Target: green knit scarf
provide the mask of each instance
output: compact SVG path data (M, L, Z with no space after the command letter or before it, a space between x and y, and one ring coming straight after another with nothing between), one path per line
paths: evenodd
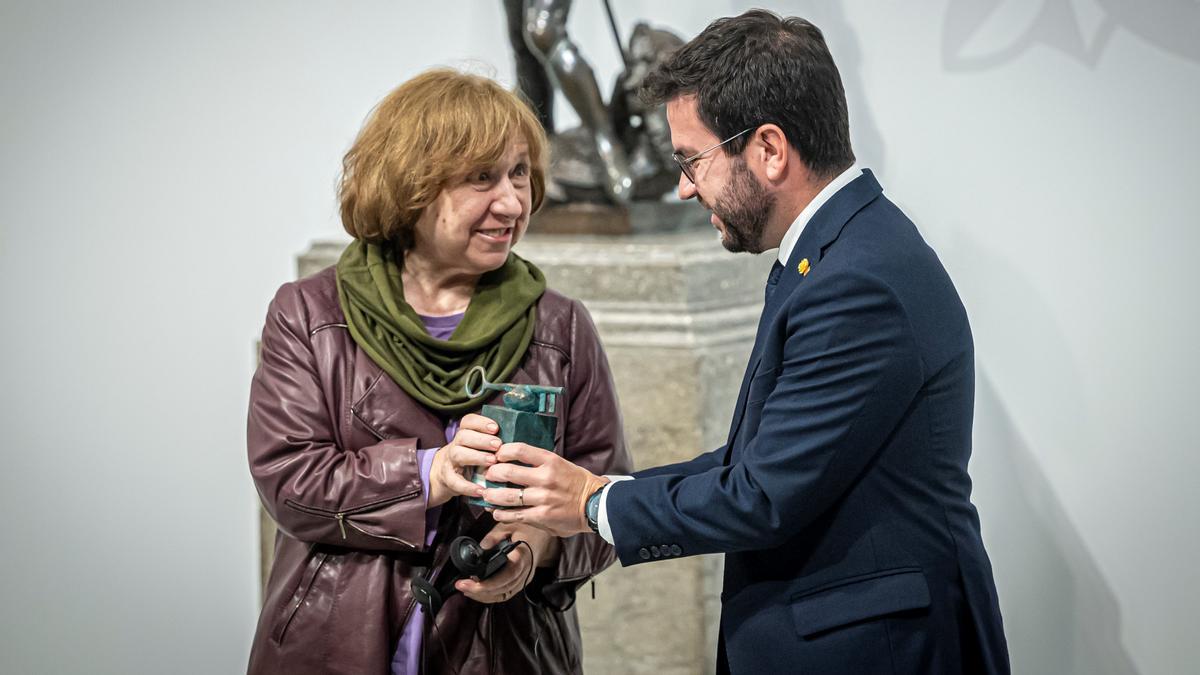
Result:
M511 253L503 266L481 276L464 317L448 341L437 340L429 335L418 315L404 299L400 268L392 248L355 241L346 248L335 267L339 298L352 338L365 353L415 400L444 416L456 416L477 408L487 396L469 398L465 392L466 375L474 366L483 365L488 381L504 382L516 369L531 342L536 319L536 304L546 288L544 276L536 266Z

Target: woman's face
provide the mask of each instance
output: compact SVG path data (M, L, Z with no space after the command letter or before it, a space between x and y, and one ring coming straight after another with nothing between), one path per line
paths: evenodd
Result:
M528 224L532 198L528 145L523 141L514 141L496 164L485 167L473 167L462 177L448 184L429 207L425 209L415 226L414 243L406 256L410 261L414 256L443 270L478 275L497 269L505 263L511 248L522 236Z

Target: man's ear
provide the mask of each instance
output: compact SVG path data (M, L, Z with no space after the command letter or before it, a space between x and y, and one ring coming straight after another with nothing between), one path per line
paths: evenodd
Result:
M769 123L760 126L754 131L750 141L752 154L760 164L767 180L773 183L781 182L787 174L789 167L789 146L786 137L781 128L774 124Z

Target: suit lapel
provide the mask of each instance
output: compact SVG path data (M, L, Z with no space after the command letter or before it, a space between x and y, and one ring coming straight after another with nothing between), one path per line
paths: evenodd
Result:
M781 305L792 292L816 269L829 247L840 235L844 227L854 215L882 194L882 188L869 169L864 169L862 175L849 183L830 198L812 217L799 238L789 257L777 289L771 300Z
M882 189L870 170L864 169L863 174L838 191L815 213L801 234L783 269L776 288L766 300L760 319L754 344L738 395L726 445L725 464L730 462L737 437L744 417L750 383L757 374L761 362L764 338L777 314L788 298L814 270L829 246L837 239L845 225L854 215L882 193Z
M755 340L741 384L735 407L730 430L727 440L725 457L727 461L743 417L750 383L756 374L761 360L761 344L770 319L774 316L769 311L769 307L765 304L761 315Z

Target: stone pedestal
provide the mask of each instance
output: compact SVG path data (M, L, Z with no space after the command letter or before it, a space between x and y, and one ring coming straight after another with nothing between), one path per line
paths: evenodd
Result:
M629 447L637 469L689 459L723 444L761 308L763 286L773 257L730 254L722 248L713 229L617 237L590 235L527 236L515 250L543 270L550 287L584 302L596 323L614 373ZM590 675L692 675L713 671L719 613L720 557L704 556L640 565L626 570L616 565L595 579L595 599L588 586L581 589L577 605L582 625L585 671ZM299 258L299 273L305 276L335 262L344 244L320 242Z

